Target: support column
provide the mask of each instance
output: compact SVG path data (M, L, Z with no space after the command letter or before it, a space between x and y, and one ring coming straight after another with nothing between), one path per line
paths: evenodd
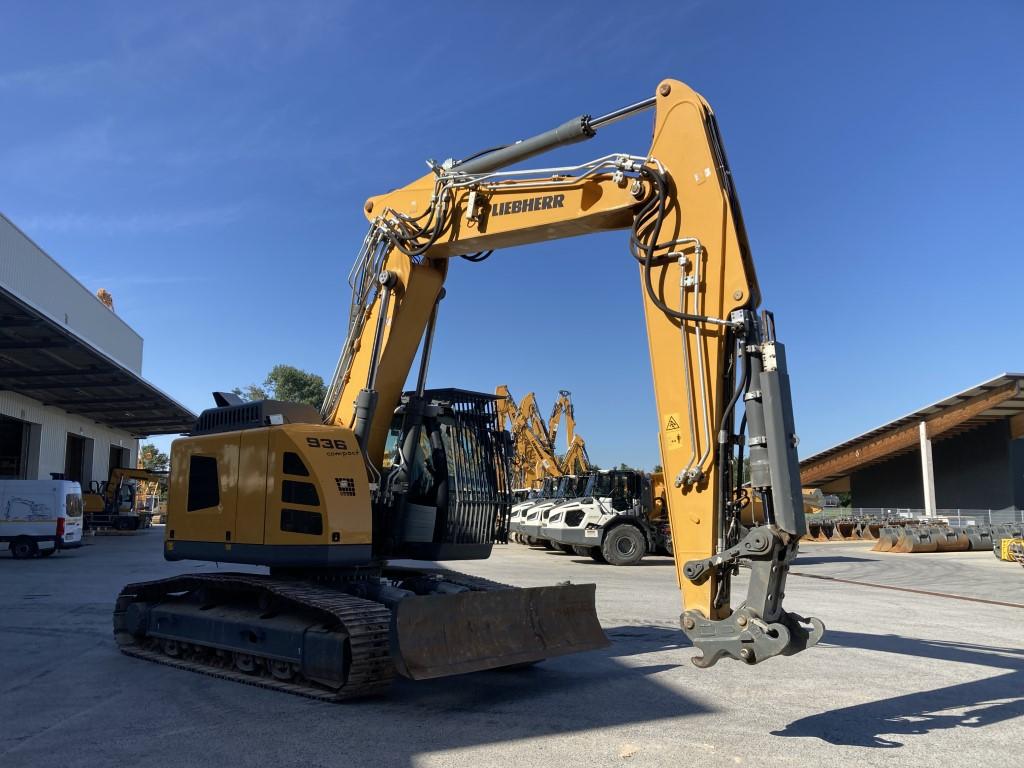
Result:
M931 446L931 442L928 436L926 422L922 420L919 425L919 433L922 468L923 491L925 515L929 517L934 517L936 513L935 488Z

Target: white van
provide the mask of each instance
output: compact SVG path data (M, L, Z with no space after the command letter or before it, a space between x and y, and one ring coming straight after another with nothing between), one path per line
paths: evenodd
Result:
M7 542L14 558L21 559L38 556L48 556L63 548L81 547L83 524L83 507L80 483L63 480L0 480L0 543Z

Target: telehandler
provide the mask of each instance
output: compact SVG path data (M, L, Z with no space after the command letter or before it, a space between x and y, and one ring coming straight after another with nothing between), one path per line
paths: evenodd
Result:
M188 436L173 443L164 557L269 566L269 573L196 573L126 586L116 601L113 630L122 650L131 655L272 688L333 700L381 692L396 672L417 679L520 664L603 646L607 642L595 615L593 585L511 588L444 570L396 566L398 558L446 561L489 557L493 543L508 536L507 444L498 429L493 394L426 389L426 374L446 272L454 256L478 263L496 249L611 230L625 230L638 269L652 367L668 511L683 602L682 628L698 651L692 662L704 668L727 656L751 664L801 651L821 639L824 625L783 609L786 576L805 528L786 357L771 314L757 315L760 295L736 193L714 115L706 101L683 83L665 79L648 99L597 118L582 115L538 136L439 165L405 187L367 200L363 209L370 226L350 276L353 293L347 337L322 410L277 401L245 402L221 394ZM653 108L653 143L643 155L615 153L569 167L507 170L537 154L592 137L604 125ZM742 525L735 455L742 443L734 412L743 397L752 489L766 510L764 525ZM747 596L733 608L731 581L742 563L750 567ZM415 391L401 391L423 341Z

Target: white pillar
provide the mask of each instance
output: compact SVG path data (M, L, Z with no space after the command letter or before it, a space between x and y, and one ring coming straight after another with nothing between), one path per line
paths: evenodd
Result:
M935 517L936 511L934 473L932 459L931 442L927 434L926 422L921 421L919 425L920 445L922 468L923 490L925 514L928 517Z

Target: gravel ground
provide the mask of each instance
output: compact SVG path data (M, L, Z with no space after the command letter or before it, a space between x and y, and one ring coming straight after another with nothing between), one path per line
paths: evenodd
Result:
M16 561L0 554L0 766L246 766L392 766L661 765L905 766L1014 764L1009 751L1019 749L1024 699L1024 570L983 553L916 555L876 554L860 543L806 544L787 589L787 608L821 617L829 628L824 644L794 657L774 659L752 668L728 660L702 671L688 663L693 651L678 628L679 596L670 559L652 558L634 568L612 568L571 556L512 545L498 548L490 561L459 563L458 570L528 587L564 581L597 582L599 615L613 644L606 650L556 659L523 671L486 673L419 683L400 681L388 697L336 706L201 676L119 655L110 634L110 612L115 595L124 583L216 567L212 564L166 563L160 558L160 528L129 536L92 538L88 546L47 559ZM984 604L807 577L824 576L1015 603L1018 607Z

